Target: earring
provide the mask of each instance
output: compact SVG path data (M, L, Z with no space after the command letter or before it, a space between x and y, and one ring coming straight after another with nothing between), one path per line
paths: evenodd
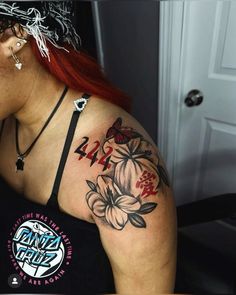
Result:
M16 45L18 48L22 46L22 41L25 45L27 42L27 40L25 39L21 39L21 41L18 41L16 44Z
M20 61L20 60L13 51L13 49L14 48L10 47L9 48L11 52L11 55L15 62L15 65L18 70L21 70L23 65L22 64Z

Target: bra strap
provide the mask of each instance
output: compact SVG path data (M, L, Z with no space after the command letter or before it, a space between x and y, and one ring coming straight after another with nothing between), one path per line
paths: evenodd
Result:
M76 109L73 113L68 131L63 150L62 154L58 168L55 179L51 195L47 203L47 206L53 207L55 209L59 210L58 198L58 194L63 173L67 159L69 152L73 139L77 124L79 118L81 113L85 106L87 101L91 95L84 93L86 94L83 94L82 98L74 102Z

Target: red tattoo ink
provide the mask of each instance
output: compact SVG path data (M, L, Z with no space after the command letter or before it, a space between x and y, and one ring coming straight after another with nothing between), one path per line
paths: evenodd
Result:
M86 158L87 159L91 161L90 166L91 168L95 163L103 166L103 171L110 169L111 165L110 163L111 157L112 151L113 153L113 148L109 146L108 145L107 150L99 159L98 156L99 150L101 145L99 141L95 141L93 144L95 145L91 148L90 147L89 138L87 137L83 137L83 141L79 147L74 152L80 155L78 159L79 161ZM86 151L89 147L90 149L87 153Z
M141 196L145 198L151 195L153 195L157 193L159 191L155 190L155 186L153 183L156 179L156 178L155 174L149 172L145 170L142 175L139 179L136 184L136 188L138 188L142 189L142 191Z

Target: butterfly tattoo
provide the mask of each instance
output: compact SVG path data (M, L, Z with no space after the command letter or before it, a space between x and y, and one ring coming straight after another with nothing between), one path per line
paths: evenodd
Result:
M142 136L137 132L133 131L133 129L124 127L122 127L122 119L119 117L112 126L112 127L109 128L106 135L106 139L114 138L115 143L118 144L126 144L132 139L137 138Z

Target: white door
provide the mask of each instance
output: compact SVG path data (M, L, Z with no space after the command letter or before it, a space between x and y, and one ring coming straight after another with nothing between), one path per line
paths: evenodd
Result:
M164 127L160 132L159 142L168 164L174 188L177 205L212 196L225 193L236 193L236 3L232 1L190 1L171 3L164 1L161 5L161 42L161 52L160 87L171 87L167 92L160 88L160 127ZM203 94L204 98L202 103L197 106L189 107L184 103L188 92L193 89L199 89ZM165 43L170 52L164 54ZM169 37L163 35L169 33ZM165 101L168 94L168 102ZM169 78L169 82L164 80Z

